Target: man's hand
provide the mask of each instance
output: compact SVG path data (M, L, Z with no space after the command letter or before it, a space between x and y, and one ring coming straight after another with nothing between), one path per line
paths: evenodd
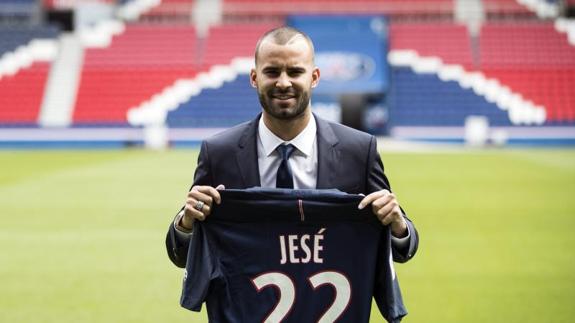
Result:
M203 221L211 212L213 203L220 204L221 202L221 194L217 191L225 189L224 185L219 185L215 188L210 186L193 186L191 190L188 193L186 203L184 209L184 214L179 224L183 229L191 230L195 220Z
M391 230L394 237L401 238L407 236L408 233L407 228L407 224L403 216L395 195L386 189L385 189L371 193L364 198L363 198L358 207L360 210L371 204L373 212L376 215L383 225L391 225Z

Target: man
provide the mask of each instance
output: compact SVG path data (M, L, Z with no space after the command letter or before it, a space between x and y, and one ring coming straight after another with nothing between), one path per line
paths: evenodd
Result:
M195 221L202 221L210 215L213 204L222 202L219 190L227 188L240 189L258 186L265 187L285 187L299 189L337 189L343 192L366 195L357 208L370 207L383 225L390 226L392 234L392 250L394 261L405 262L412 258L418 247L418 234L410 220L404 215L384 173L382 163L376 148L376 139L372 136L347 127L322 120L311 113L310 89L317 87L320 77L320 71L314 64L314 45L306 34L290 27L281 27L265 33L257 43L255 55L255 68L250 72L251 85L256 88L263 111L256 119L227 130L203 142L199 157L193 185L187 196L186 203L170 226L166 241L168 254L173 263L180 267L185 267L189 242Z

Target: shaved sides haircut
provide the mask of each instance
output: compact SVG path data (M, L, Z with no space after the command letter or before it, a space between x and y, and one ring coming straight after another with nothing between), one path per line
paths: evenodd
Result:
M283 26L271 30L265 33L258 41L256 46L255 55L255 61L257 65L257 63L259 52L260 47L263 41L268 39L272 40L276 44L281 45L285 45L289 43L294 37L301 36L307 42L310 47L312 54L312 61L315 55L313 43L309 36L297 29L292 27L287 26Z

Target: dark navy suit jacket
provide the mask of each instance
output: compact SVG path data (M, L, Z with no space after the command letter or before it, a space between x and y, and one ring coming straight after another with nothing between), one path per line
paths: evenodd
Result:
M317 189L337 189L343 192L354 194L368 194L383 189L391 190L389 182L384 173L384 168L376 146L376 137L340 124L329 122L314 115L317 127L318 164ZM201 148L195 173L193 185L207 185L215 187L222 183L227 189L242 189L260 186L257 150L257 132L260 115L254 119L231 128L204 141ZM179 267L185 267L189 243L189 239L183 239L176 235L175 228L171 222L166 239L167 252L172 262ZM394 246L392 251L394 262L405 262L412 258L417 251L419 236L413 224L406 216L407 222L411 235L408 247L400 249Z

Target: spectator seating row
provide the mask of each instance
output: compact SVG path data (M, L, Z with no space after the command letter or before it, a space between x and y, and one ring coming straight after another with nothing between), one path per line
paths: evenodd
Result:
M195 0L162 0L158 5L153 7L142 15L142 19L147 20L153 19L159 17L164 20L169 19L173 21L178 21L179 17L180 19L189 21L191 15L195 4Z
M96 2L110 4L114 4L121 1L111 0L41 0L42 4L45 8L54 9L62 9L73 8L81 4L86 3L92 3ZM8 1L14 1L10 0ZM31 1L37 1L33 0Z
M137 107L181 78L193 78L198 72L207 71L214 65L229 64L234 57L252 57L254 45L260 35L272 26L265 24L255 25L226 25L213 28L202 47L198 45L194 28L189 26L164 26L134 25L128 26L125 33L114 38L110 47L103 49L91 49L87 51L73 119L76 124L81 124L93 122L100 123L108 122L121 124L126 122L126 113L131 108Z
M482 68L505 68L509 69L530 67L535 69L539 68L560 67L575 67L575 47L568 44L565 34L556 32L552 23L544 22L530 22L528 23L492 23L486 24L482 27L480 37L480 61Z
M441 58L444 63L461 65L468 71L481 71L486 77L496 80L535 105L545 107L547 124L575 124L575 96L571 95L575 87L575 47L569 45L564 34L557 33L550 22L530 22L528 23L488 23L482 27L478 44L478 51L474 60L471 54L471 41L466 32L464 27L453 25L421 24L391 24L390 29L390 46L391 50L408 49L416 50L420 56L433 56ZM425 111L431 111L435 103L443 105L454 96L441 97L426 89L433 88L438 89L447 86L435 76L410 74L405 71L395 69L393 73L393 100L390 104L392 121L396 123L415 122L399 116L409 115L416 120L422 120L428 117L423 110L414 108L413 102L419 102L426 107ZM464 102L472 102L465 89L459 88ZM454 120L446 117L443 124L448 124ZM478 108L475 113L484 114L483 108ZM494 124L500 124L501 120L493 117ZM410 91L410 89L419 89L419 94ZM422 113L419 117L412 116L415 112ZM494 108L494 104L482 102ZM457 87L455 82L449 86ZM457 117L458 123L463 120Z
M2 0L0 3L0 18L10 18L25 17L29 17L33 16L37 8L36 0Z
M480 44L480 56L481 70L486 76L497 79L503 84L520 93L527 99L546 108L548 122L558 123L575 123L575 97L573 93L575 86L575 47L569 45L565 35L555 31L551 23L534 22L536 23L516 24L503 23L499 24L487 24L481 29Z
M0 27L0 57L6 53L11 52L35 39L55 39L59 33L59 28L51 25L45 26L12 26Z
M511 125L506 111L499 109L495 104L487 102L483 97L477 95L470 89L462 89L456 81L445 82L439 79L437 75L429 74L417 74L409 68L392 68L392 78L393 86L389 94L388 103L390 109L389 118L391 123L395 126L462 126L469 115L486 115L492 125L503 126Z
M466 26L461 25L457 25L450 23L398 23L389 25L389 34L390 50L416 49L420 56L435 56L441 58L444 63L449 64L458 64L468 68L472 68L474 63L470 42Z
M205 89L198 95L168 114L167 122L170 127L230 127L239 123L252 119L260 110L259 103L254 89L250 86L248 75L240 75L233 81L224 83L223 87L216 89Z
M34 4L37 2L34 0L3 0L2 3L4 5L12 5L29 4Z
M191 78L215 65L229 64L234 57L251 57L256 39L273 25L267 24L233 24L211 28L208 37L200 43L193 27L186 25L129 25L124 33L114 38L110 47L102 49L87 49L73 116L75 125L96 123L105 124L127 124L127 110L138 106L181 78ZM390 49L414 49L422 56L437 56L446 63L463 65L468 71L479 70L535 104L546 107L549 124L575 124L575 98L571 93L575 85L575 49L568 45L564 35L556 33L550 23L489 23L482 28L475 56L465 28L454 24L434 23L392 23L389 29ZM401 68L392 70L392 91L390 95L391 121L400 124L409 120L429 120L426 114L438 108L438 119L449 125L462 122L462 112L488 114L494 124L505 124L506 113L469 90L462 89L454 82L444 82L433 75L419 75ZM234 82L225 84L221 90L205 90L168 116L170 126L222 126L234 123L257 110L257 98L241 75ZM13 79L0 79L0 94L5 100L16 92L13 87L42 82L26 93L39 93L28 96L36 98L33 111L26 117L13 118L0 116L0 124L6 120L17 120L21 122L34 122L37 117L48 67L34 64L28 74L21 70ZM229 121L217 121L220 115L230 115ZM1 107L22 105L4 101ZM243 102L244 87L250 101ZM20 112L31 110L23 107Z
M0 124L9 125L35 125L37 121L42 100L45 86L51 64L48 62L32 62L32 64L20 70L15 74L4 74L0 72ZM0 62L2 62L20 48L20 54L26 55L26 51L21 48L25 46L35 39L55 39L59 32L58 28L51 26L40 26L36 27L22 26L13 26L9 27L0 27Z
M36 125L43 96L46 82L50 66L50 64L45 62L39 62L31 65L31 66L20 71L16 74L11 76L6 76L0 79L0 124L4 125L19 126L32 126Z
M181 78L193 78L199 71L206 71L212 66L220 64L229 64L234 57L251 57L253 53L253 45L261 34L274 26L266 24L248 25L227 25L213 28L210 32L210 36L201 47L197 44L197 38L194 28L188 25L182 26L171 26L129 25L124 33L114 38L109 48L95 48L86 50L73 116L74 125L105 124L126 125L126 114L129 109L139 105ZM19 73L9 79L0 80L0 90L3 94L5 111L0 119L3 124L15 122L33 122L37 119L49 66L45 64L36 66L28 71ZM7 53L37 35L25 29L19 33L10 31L11 37L2 37L2 47ZM8 94L15 88L21 88L28 93L36 93L28 96L29 105L34 106L16 111L7 107L21 104L10 104L8 100L15 97ZM21 116L26 111L26 118Z
M522 5L516 0L482 0L485 12L488 18L506 17L510 16L521 17L535 17L535 13L527 8L526 6Z
M202 58L202 65L209 66L220 64L229 64L232 58L237 57L253 57L255 44L261 35L265 32L277 26L270 24L227 24L212 28L209 33L209 37L206 40Z
M272 1L266 0L222 0L224 17L231 19L246 17L264 17L268 19L273 16L283 18L289 15L298 14L379 14L395 17L413 16L430 17L452 17L454 13L454 0L448 0L276 0ZM521 4L516 0L483 0L483 6L488 18L511 17L522 17L535 18L535 13L527 7ZM159 17L176 19L180 17L188 20L194 4L194 0L163 0L160 4L144 14L144 17Z
M74 124L105 123L126 124L126 114L129 109L137 106L179 79L194 77L198 70L195 29L191 26L171 26L129 25L124 33L113 38L110 48L86 49L85 58L78 94L73 116Z
M347 0L277 0L272 2L263 0L225 0L223 8L225 15L232 16L245 15L250 16L273 15L283 16L293 14L375 14L398 15L408 15L412 16L421 15L453 15L453 0L361 0L357 1Z

